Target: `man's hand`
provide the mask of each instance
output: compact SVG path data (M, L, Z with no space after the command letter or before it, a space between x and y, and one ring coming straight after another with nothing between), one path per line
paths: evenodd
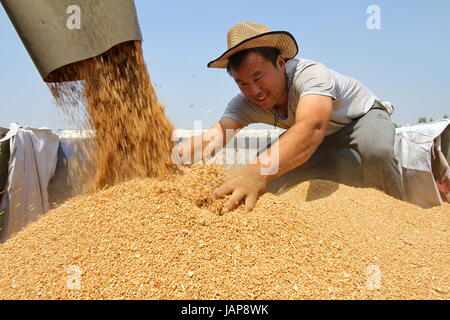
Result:
M183 141L176 146L173 151L173 158L177 164L193 164L203 160L203 161L207 161L223 148L226 144L243 126L235 120L228 118L223 118L215 124L206 132L200 135L192 137Z
M265 193L268 181L266 176L260 175L260 169L258 165L246 165L226 172L221 186L216 189L213 194L213 199L215 200L223 198L230 193L231 197L224 208L223 212L228 212L233 210L238 207L241 202L245 200L245 210L248 212L254 208L259 197Z
M202 158L202 149L201 151L202 144L202 140L201 142L202 137L196 136L198 137L192 137L184 140L175 147L175 159L177 159L177 164L190 165L199 162Z

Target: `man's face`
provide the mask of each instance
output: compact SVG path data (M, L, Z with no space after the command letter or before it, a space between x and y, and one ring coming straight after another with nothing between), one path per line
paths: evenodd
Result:
M275 105L287 103L287 94L285 74L285 61L280 55L278 58L276 67L269 61L264 58L260 53L250 52L244 59L240 66L237 70L232 70L232 75L244 96L262 108L267 110L273 108Z

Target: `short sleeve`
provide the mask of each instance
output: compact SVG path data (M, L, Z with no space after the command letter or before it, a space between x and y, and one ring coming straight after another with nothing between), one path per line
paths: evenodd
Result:
M231 118L239 123L244 127L252 123L255 123L258 116L257 113L259 112L251 105L250 105L244 97L240 95L238 95L230 101L228 105L223 114L222 118Z
M331 74L330 70L322 64L318 63L313 63L306 66L301 70L299 70L295 73L293 81L294 87L300 98L301 97L307 95L315 94L329 96L336 100L336 94L335 81Z

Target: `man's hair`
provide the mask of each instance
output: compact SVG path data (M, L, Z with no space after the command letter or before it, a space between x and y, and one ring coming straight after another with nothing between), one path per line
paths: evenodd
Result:
M274 67L277 67L277 61L278 57L281 53L279 49L272 47L257 47L240 51L230 56L228 60L227 71L231 76L233 70L237 70L240 66L249 53L253 52L261 54L266 60L272 63Z

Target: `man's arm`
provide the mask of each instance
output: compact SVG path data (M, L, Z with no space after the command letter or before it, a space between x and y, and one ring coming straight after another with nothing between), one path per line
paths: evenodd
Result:
M274 161L278 166L276 172L266 176L267 180L270 181L299 166L306 162L313 154L324 139L330 119L332 110L332 98L327 96L317 95L306 95L300 99L296 111L296 123L290 128L287 131L273 146L258 157L258 163L259 167L264 164L264 160L278 155L278 162Z
M231 194L231 196L224 211L234 210L242 201L245 201L245 209L250 212L256 204L258 198L265 192L268 182L301 165L309 159L323 140L326 133L332 110L332 98L327 96L317 95L308 95L300 98L296 112L296 122L274 145L259 156L256 164L244 166L230 171L221 186L215 190L213 196L215 199L222 198L226 195ZM272 174L261 174L268 168L265 163L268 158L271 162L269 166L277 165Z
M223 148L236 133L240 129L244 127L240 123L230 118L223 118L212 126L209 130L202 134L188 139L182 142L177 148L179 156L183 159L183 163L190 164L198 162L205 159L205 158L212 157Z

